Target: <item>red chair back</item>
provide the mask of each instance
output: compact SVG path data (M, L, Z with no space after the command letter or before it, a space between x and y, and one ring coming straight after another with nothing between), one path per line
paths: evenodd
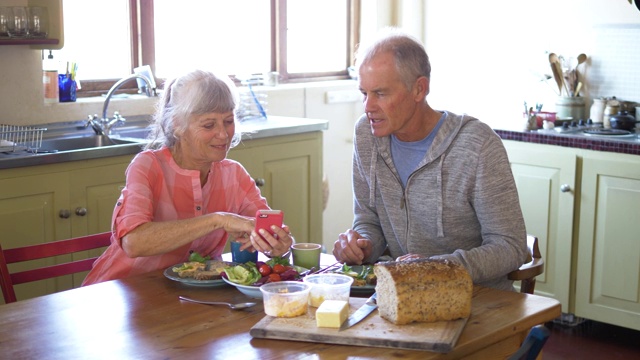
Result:
M97 257L92 257L80 260L11 273L8 268L8 264L40 259L100 248L110 245L111 232L104 232L75 238L10 249L2 249L0 244L0 284L6 304L17 301L14 288L15 285L62 276L90 270Z

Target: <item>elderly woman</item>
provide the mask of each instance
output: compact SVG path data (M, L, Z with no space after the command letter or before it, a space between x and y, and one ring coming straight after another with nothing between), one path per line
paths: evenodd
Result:
M166 83L155 117L150 141L144 150L133 159L126 172L126 184L116 204L112 219L112 243L96 262L84 281L84 285L130 276L168 267L187 260L192 251L219 260L229 235L243 243L241 249L257 250L277 257L288 251L293 241L287 226L273 229L275 237L262 229L260 236L254 231L256 210L269 208L253 180L241 164L226 158L229 149L239 142L240 136L235 130L236 87L227 79L220 78L209 72L197 70Z

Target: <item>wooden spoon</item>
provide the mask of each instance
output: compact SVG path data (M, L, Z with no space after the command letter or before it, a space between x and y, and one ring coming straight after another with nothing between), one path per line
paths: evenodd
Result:
M577 84L577 85L575 89L574 96L579 96L579 91L580 91L582 86L582 82L580 80Z
M566 83L564 80L564 74L560 60L558 56L554 53L550 53L549 58L552 62L555 67L560 79L559 86L561 94L563 86L568 96L570 96L570 94Z
M587 58L586 54L582 53L577 56L578 64L577 63L576 68L581 64L585 62L587 59Z
M563 82L561 72L558 72L558 67L557 69L556 63L558 62L558 58L556 54L554 53L550 53L549 56L549 60L552 71L553 76L558 86L558 88L561 95L563 84L562 86Z

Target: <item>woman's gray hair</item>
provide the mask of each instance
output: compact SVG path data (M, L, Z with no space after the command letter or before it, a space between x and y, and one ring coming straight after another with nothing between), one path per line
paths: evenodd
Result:
M431 67L429 58L423 45L419 40L397 28L383 28L377 37L371 44L361 44L356 53L356 69L372 60L378 54L389 52L393 53L397 70L404 84L409 90L418 78L422 76L430 79Z
M163 146L173 147L188 127L191 120L196 116L211 112L222 113L233 111L235 115L238 98L237 88L228 77L219 77L211 72L200 70L194 70L172 80L165 82L164 91L157 105L146 149L157 149ZM231 142L231 148L240 143L241 133L237 130Z

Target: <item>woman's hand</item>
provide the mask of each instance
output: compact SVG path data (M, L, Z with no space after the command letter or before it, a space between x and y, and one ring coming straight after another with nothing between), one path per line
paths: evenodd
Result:
M281 228L273 225L270 230L274 232L274 236L264 229L260 229L260 235L255 230L251 232L250 240L254 248L259 251L270 257L281 256L289 252L291 246L294 242L294 240L290 233L289 227L285 225Z
M232 237L237 241L243 244L240 249L243 250L252 250L252 244L249 237L255 225L255 218L224 212L218 212L217 214L221 222L222 228Z

